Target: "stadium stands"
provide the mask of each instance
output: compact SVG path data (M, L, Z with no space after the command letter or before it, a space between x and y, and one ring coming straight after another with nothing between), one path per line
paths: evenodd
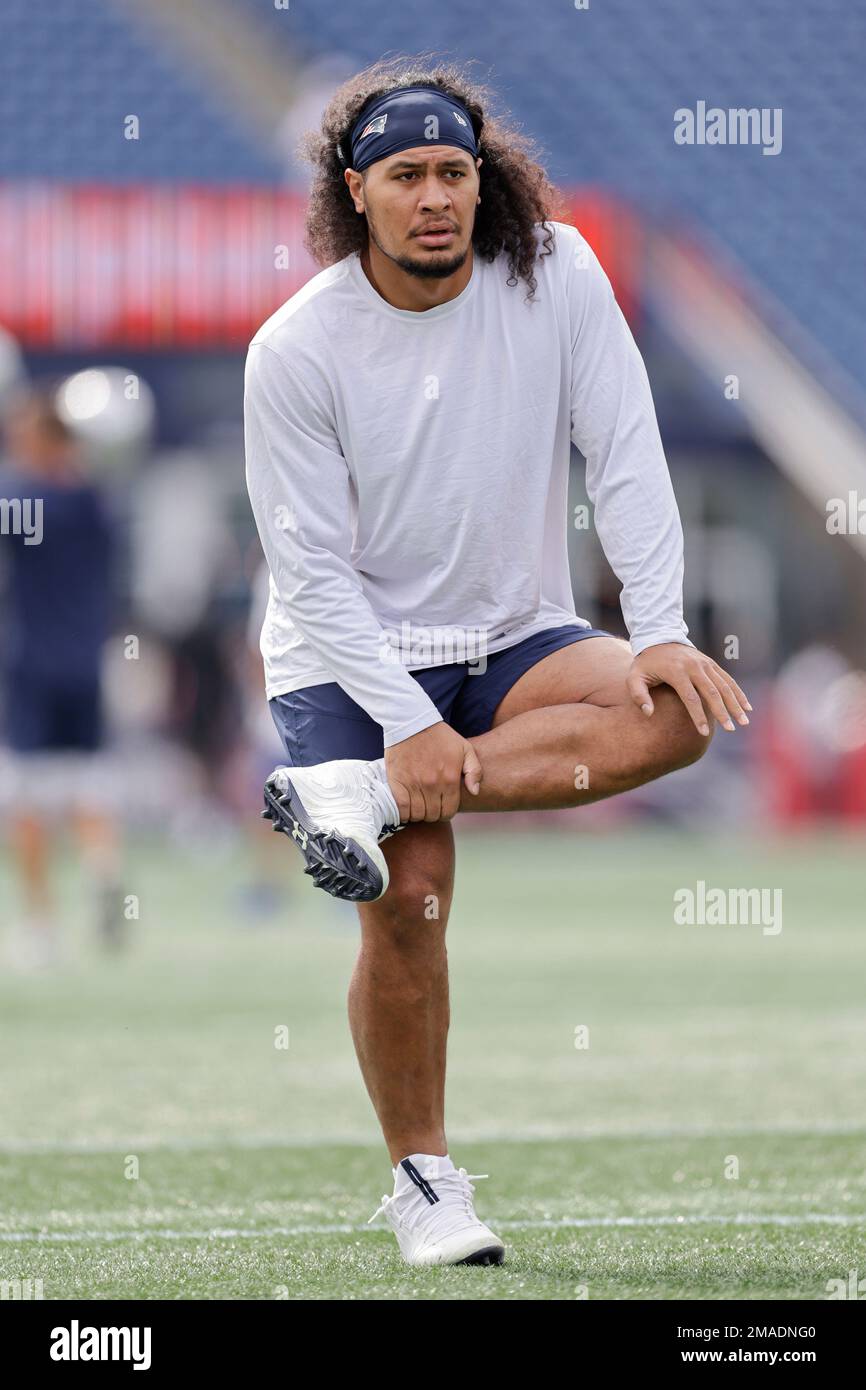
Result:
M279 178L280 167L276 157L247 133L220 92L143 21L147 5L129 14L109 0L64 0L61 6L34 5L27 0L5 0L0 10L0 179L133 182L148 180L268 182ZM124 138L124 119L135 114L141 126L138 141Z
M862 261L860 228L866 201L866 155L862 139L866 90L861 79L866 13L846 0L823 0L819 7L782 0L733 0L714 6L683 0L610 0L581 11L567 0L532 5L506 0L490 5L443 0L430 10L383 6L376 0L333 5L299 0L280 10L269 0L211 0L244 16L252 39L305 64L337 51L361 65L383 54L426 50L474 59L521 123L541 143L554 179L566 186L597 185L628 198L653 218L684 220L702 231L791 313L800 326L866 392L866 278L853 272ZM1 60L0 176L80 180L171 180L268 182L282 177L276 147L255 139L203 67L180 57L142 3L131 15L112 0L72 0L50 9L7 0L0 22ZM679 145L674 142L674 111L702 102L723 108L782 108L782 151L768 157L759 146ZM143 134L136 144L122 139L123 116L138 113Z

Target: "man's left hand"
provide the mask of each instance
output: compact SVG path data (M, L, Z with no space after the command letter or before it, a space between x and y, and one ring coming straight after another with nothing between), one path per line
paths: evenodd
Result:
M741 726L750 723L745 711L753 709L745 694L733 678L712 659L694 648L681 643L662 643L646 648L633 662L626 681L631 697L647 716L652 716L654 707L649 688L666 683L675 690L683 702L699 732L708 736L709 730L704 705L725 729L734 731L733 715Z

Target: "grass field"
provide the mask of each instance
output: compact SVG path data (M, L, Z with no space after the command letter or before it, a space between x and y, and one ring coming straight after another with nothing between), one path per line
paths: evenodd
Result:
M582 835L553 818L548 836L459 830L457 894L449 934L453 1018L449 1046L449 1139L454 1161L490 1178L475 1185L478 1211L507 1241L504 1268L417 1270L404 1266L385 1221L365 1224L391 1185L390 1167L352 1050L344 1002L358 937L354 912L288 875L285 914L270 926L244 924L234 897L247 865L241 849L182 855L153 841L131 847L124 882L141 903L131 950L113 960L99 956L75 903L79 881L68 859L60 867L68 920L68 963L54 974L3 977L0 992L4 1041L0 1066L0 1279L43 1279L44 1298L822 1299L829 1279L866 1276L866 1038L863 841L830 837L759 843L652 831ZM673 894L702 878L708 885L782 888L783 930L770 936L757 925L681 926L673 921ZM0 897L12 900L8 864L0 862ZM275 1029L288 1027L289 1048L275 1047ZM588 1028L589 1047L574 1046L580 1026Z

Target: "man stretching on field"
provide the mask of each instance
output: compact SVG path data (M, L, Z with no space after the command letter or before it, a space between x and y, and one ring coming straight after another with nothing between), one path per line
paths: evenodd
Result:
M316 170L307 216L307 246L323 268L262 326L248 350L245 402L247 482L272 580L262 638L267 696L289 760L265 785L267 814L295 840L317 885L360 904L361 947L349 993L350 1022L358 1059L394 1165L394 1193L381 1204L408 1263L500 1263L504 1244L474 1215L472 1176L452 1164L444 1131L444 1080L449 1008L445 935L454 874L452 819L457 812L564 808L613 795L696 761L709 743L711 717L731 731L750 706L737 684L689 641L682 614L682 533L642 359L598 261L575 228L551 219L556 193L523 139L483 114L484 93L452 69L392 59L360 74L337 91L307 149ZM630 643L594 629L575 613L567 555L567 487L572 441L587 460L587 488L604 551L619 579Z

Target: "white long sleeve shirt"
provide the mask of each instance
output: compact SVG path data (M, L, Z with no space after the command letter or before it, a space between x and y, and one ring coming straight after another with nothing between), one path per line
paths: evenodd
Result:
M587 487L602 548L622 585L621 602L634 653L661 642L689 642L682 614L682 532L643 361L598 260L576 228L556 222L554 249L536 260L536 300L527 303L525 282L509 286L507 262L474 260L471 279L458 297L422 312L391 306L369 283L356 252L315 276L262 326L250 344L244 381L247 487L272 579L261 639L268 697L334 680L383 728L386 748L439 721L441 714L409 670L501 650L549 627L590 624L575 613L567 554L567 489L572 441L587 460ZM465 655L452 639L466 633Z

